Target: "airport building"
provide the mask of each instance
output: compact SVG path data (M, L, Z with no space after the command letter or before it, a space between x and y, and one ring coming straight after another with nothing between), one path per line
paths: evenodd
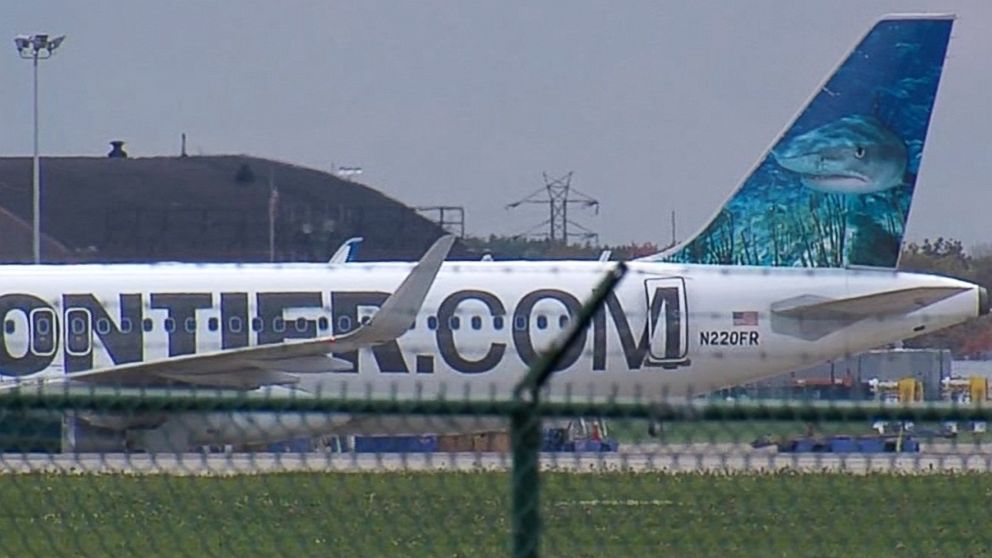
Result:
M128 157L118 141L107 157L44 157L41 161L41 202L42 262L151 262L155 261L218 262L326 261L344 240L357 236L364 237L357 260L416 260L443 231L440 225L407 206L371 188L323 171L255 157L235 155L213 156ZM0 244L0 263L32 262L32 161L30 157L0 157L0 233L6 241ZM465 247L459 242L452 249L451 258L466 257Z

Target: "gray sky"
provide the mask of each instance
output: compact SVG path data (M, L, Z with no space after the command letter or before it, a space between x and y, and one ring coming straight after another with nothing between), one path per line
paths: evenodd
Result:
M55 155L105 155L111 139L123 139L131 156L177 155L182 131L187 133L190 154L250 154L330 170L331 165L364 167L361 180L410 205L464 204L469 234L520 233L546 218L543 206L503 207L542 186L542 171L556 176L574 170L572 186L601 200L600 214L575 212L575 220L600 233L603 243L669 242L670 212L676 210L680 241L703 225L845 53L878 16L891 12L934 11L958 14L919 179L907 236L912 240L942 234L967 243L991 242L992 120L988 92L992 90L992 2L984 1L627 1L623 2L502 0L340 1L46 0L42 2L8 2L0 9L1 53L0 153L29 156L31 148L31 64L18 58L11 40L15 34L42 32L69 35L59 52L41 65L42 153Z

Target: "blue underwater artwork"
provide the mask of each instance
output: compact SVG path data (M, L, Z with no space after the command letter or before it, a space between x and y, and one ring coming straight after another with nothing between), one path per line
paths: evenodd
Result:
M686 263L816 267L842 267L848 265L896 267L953 20L949 18L883 19L868 33L703 231L671 254L654 256L646 259Z

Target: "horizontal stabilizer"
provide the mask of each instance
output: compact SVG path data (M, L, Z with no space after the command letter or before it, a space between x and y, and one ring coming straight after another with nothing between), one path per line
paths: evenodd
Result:
M963 287L917 287L842 299L825 299L817 297L800 297L772 304L772 313L795 318L815 320L858 319L874 316L896 315L912 312L968 290Z
M771 327L774 332L812 341L823 337L861 320L869 318L902 315L921 309L969 289L961 287L916 287L866 295L837 299L806 295L773 303L771 307Z

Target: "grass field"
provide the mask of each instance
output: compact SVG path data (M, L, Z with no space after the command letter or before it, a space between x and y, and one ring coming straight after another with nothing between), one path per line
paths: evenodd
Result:
M501 473L392 473L388 474L287 474L225 478L14 475L0 477L0 555L7 556L483 556L509 556L509 476ZM801 556L992 556L992 531L988 520L992 502L992 475L865 476L780 474L743 476L634 474L613 473L597 475L545 474L541 495L545 532L541 555L569 557L642 556L796 557Z

